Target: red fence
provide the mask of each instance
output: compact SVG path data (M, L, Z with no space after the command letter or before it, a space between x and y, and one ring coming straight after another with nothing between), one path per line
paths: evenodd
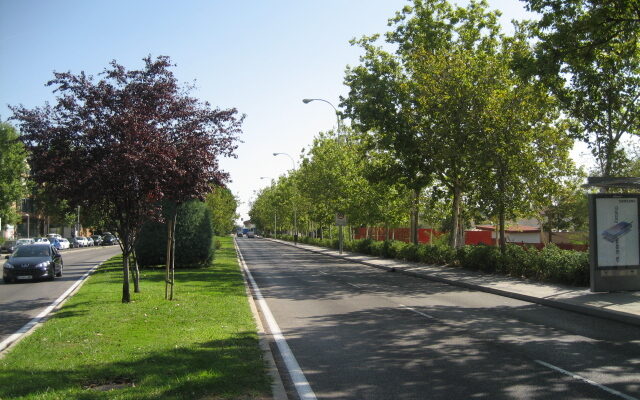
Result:
M394 228L388 229L381 227L369 227L371 228L362 227L357 229L355 236L355 239L362 239L369 238L373 240L382 241L387 239L392 240L396 240L406 242L410 242L410 228ZM435 238L441 234L441 233L431 229L418 229L418 243L430 243L431 237Z
M355 235L355 239L363 239L368 237L373 240L382 241L387 239L406 242L410 242L410 228L394 228L388 229L380 227L362 227L357 229ZM492 236L492 231L477 231L465 231L465 244L472 245L482 244L496 246L496 241ZM418 243L430 243L432 235L434 239L443 233L430 229L418 229ZM589 246L576 244L562 243L555 243L559 248L567 250L588 251ZM513 244L541 249L546 245L542 243L523 243L513 242Z

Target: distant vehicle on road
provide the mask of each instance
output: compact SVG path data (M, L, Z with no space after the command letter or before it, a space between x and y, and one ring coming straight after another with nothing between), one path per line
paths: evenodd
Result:
M0 246L0 253L4 252L9 253L13 253L13 252L17 247L17 242L14 240L7 240L1 245Z
M247 238L255 238L255 232L253 230L249 230L246 235L247 235Z
M55 280L53 278L62 276L63 266L63 262L61 254L50 244L42 243L40 244L36 243L18 247L14 253L10 256L6 256L7 261L3 264L3 281L6 283L24 280L35 280L40 279Z
M102 245L105 246L113 245L117 244L117 238L113 235L109 234L105 234L103 237Z
M70 247L70 243L68 239L64 238L59 238L58 240L60 243L62 247L62 249L69 249Z
M85 238L88 244L86 245L90 247L94 246L94 241L92 237L87 237Z
M102 236L100 235L92 235L91 238L93 239L95 247L96 246L98 246L102 244Z
M34 239L30 238L20 238L22 239L18 239L16 243L18 247L19 246L20 246L34 243Z
M80 245L80 247L87 247L89 244L86 238L82 236L77 236L76 239L77 241Z
M47 237L38 237L40 238L35 238L34 241L36 243L40 243L51 244L51 243Z
M56 248L58 250L62 250L63 246L59 239L57 238L49 238L49 240L52 246Z

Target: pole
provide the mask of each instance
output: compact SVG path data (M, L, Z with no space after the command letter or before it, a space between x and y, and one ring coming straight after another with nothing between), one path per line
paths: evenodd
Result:
M29 239L30 235L30 216L27 212L27 236Z
M343 252L343 226L341 225L339 225L339 254L342 254Z

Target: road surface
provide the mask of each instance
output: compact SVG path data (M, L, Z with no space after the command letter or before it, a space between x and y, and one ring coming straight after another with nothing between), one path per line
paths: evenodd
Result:
M261 239L238 238L237 242L244 259L311 390L308 398L335 399L618 399L640 399L640 328L490 294L383 271ZM296 383L288 375L284 360L276 356L290 399L297 399Z
M120 246L107 246L78 249L63 250L62 254L64 266L62 277L53 281L25 282L6 284L0 280L0 343L13 334L48 307L88 271L96 265L120 253ZM5 253L0 261L0 266L5 263Z

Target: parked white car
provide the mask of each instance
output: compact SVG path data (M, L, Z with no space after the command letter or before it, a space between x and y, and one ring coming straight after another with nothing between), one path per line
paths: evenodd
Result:
M32 238L20 238L22 239L18 239L16 243L17 246L25 245L34 243L34 239Z
M41 238L36 238L34 239L34 243L40 243L51 244L51 243L48 238L44 237L39 237Z
M77 236L76 239L79 244L81 247L85 247L89 246L89 243L86 237L81 236Z
M70 247L70 242L65 238L58 238L58 240L61 246L61 249L69 249Z

